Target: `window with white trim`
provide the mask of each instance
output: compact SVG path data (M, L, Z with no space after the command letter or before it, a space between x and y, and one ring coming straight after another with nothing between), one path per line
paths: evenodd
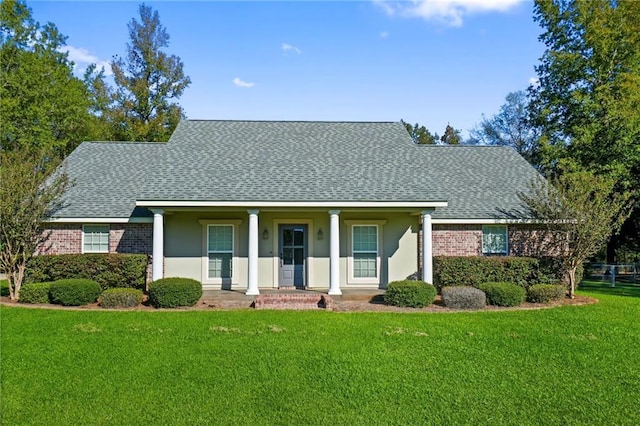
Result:
M83 253L109 253L109 235L110 227L107 223L106 225L83 225Z
M482 253L485 255L508 255L508 242L507 225L484 225L482 231L483 231L482 244Z
M234 229L234 225L216 225L207 225L207 241L208 269L207 277L212 278L231 279L233 271Z
M377 225L353 225L352 230L353 275L354 278L376 278L378 275L377 265L378 253L378 229Z

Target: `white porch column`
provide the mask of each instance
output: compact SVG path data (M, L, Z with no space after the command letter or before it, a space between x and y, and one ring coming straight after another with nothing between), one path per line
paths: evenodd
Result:
M328 293L330 295L341 295L340 284L339 280L340 276L340 250L339 227L339 218L340 210L329 210L330 220L330 287Z
M433 285L433 260L432 237L432 220L431 215L434 210L424 210L422 213L422 280Z
M163 239L164 239L163 230L163 217L164 211L161 209L151 209L154 216L153 219L153 235L152 258L152 280L154 281L163 278L164 248Z
M246 293L248 295L259 295L258 282L258 245L259 241L258 234L258 216L259 210L248 210L249 216L249 229L248 252L248 285Z

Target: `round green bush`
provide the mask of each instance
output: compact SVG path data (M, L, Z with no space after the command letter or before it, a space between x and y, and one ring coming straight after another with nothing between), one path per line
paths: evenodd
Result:
M186 306L193 306L202 296L202 287L201 283L195 280L187 278L163 278L155 281L149 284L149 301L151 305L157 308L172 308Z
M484 292L486 296L486 300L489 305L508 307L518 306L524 302L526 295L526 291L524 288L512 283L500 282L490 282L488 283L481 284L477 287Z
M19 303L38 304L46 304L50 303L50 297L49 295L51 283L32 283L26 284L20 289Z
M527 291L527 301L534 303L548 303L552 301L561 300L565 297L566 293L566 288L564 285L544 284L537 284L530 287Z
M486 303L486 298L485 293L477 288L469 286L457 286L453 287L443 287L441 292L443 303L446 307L457 309L471 309L476 310L485 308Z
M102 308L125 308L136 307L142 303L143 295L141 290L130 288L111 288L102 292L99 301Z
M393 306L421 308L430 305L435 299L437 292L436 288L432 285L421 281L405 280L392 282L388 284L384 297L385 303Z
M102 291L101 287L97 282L87 279L64 279L51 283L49 294L52 303L59 304L66 306L79 306L89 304L95 302Z

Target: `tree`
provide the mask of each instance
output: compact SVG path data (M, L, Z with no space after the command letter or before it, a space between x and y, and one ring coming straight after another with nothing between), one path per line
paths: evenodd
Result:
M512 147L530 163L534 166L538 164L538 149L537 144L539 136L537 129L529 123L529 113L526 93L522 91L508 93L499 113L489 118L484 117L478 126L471 130L471 144L508 146Z
M73 64L61 50L65 43L65 38L51 22L42 26L32 18L31 11L23 1L7 0L0 3L0 118L0 146L2 150L10 150L36 147L52 150L57 156L63 156L71 151L87 135L88 105L88 97L83 82L73 75Z
M27 148L18 150L0 150L0 269L7 274L11 300L18 300L28 261L48 238L44 224L61 206L61 197L68 185L68 178L63 169L55 171L58 162L50 157L44 150Z
M167 141L184 113L183 109L175 102L191 82L189 77L184 75L182 59L174 55L168 55L160 49L169 45L169 36L165 28L161 25L158 12L143 4L139 6L140 22L132 19L128 25L130 41L127 45L127 53L126 60L116 55L111 64L114 76L115 86L112 96L112 103L104 110L104 117L110 124L112 138L122 140L151 141Z
M519 196L529 209L529 216L539 220L546 228L542 238L538 238L539 251L556 256L560 261L569 279L569 295L573 299L576 285L576 269L589 257L595 254L607 241L611 235L618 231L630 212L629 195L616 192L614 179L596 176L587 171L573 171L556 176L548 182L541 179L532 182L530 192Z
M415 144L435 144L439 141L439 137L437 133L431 134L429 130L425 126L421 126L417 123L413 126L405 121L401 120L401 122L405 127L409 133Z
M441 136L440 141L445 144L450 145L457 145L461 143L461 131L454 128L448 124L443 135Z
M545 167L552 173L555 168L570 163L614 179L618 191L632 191L635 207L634 217L640 214L640 2L631 0L535 0L534 18L544 30L540 39L547 47L536 70L540 84L529 87L532 123L541 130L540 149Z

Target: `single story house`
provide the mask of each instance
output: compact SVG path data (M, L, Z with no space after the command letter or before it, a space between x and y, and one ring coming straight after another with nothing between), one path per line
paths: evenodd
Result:
M385 288L389 282L417 274L428 282L432 281L432 256L442 255L474 256L523 253L522 238L514 238L529 225L510 221L511 212L522 209L517 193L540 175L510 147L416 145L400 122L319 122L182 120L167 143L107 142L84 142L66 159L64 167L74 183L64 196L64 206L49 223L50 238L42 254L85 253L145 253L152 256L152 279L177 276L199 280L205 289L243 289L248 294L259 294L260 290L286 287L328 290L328 294L340 294L343 288Z

